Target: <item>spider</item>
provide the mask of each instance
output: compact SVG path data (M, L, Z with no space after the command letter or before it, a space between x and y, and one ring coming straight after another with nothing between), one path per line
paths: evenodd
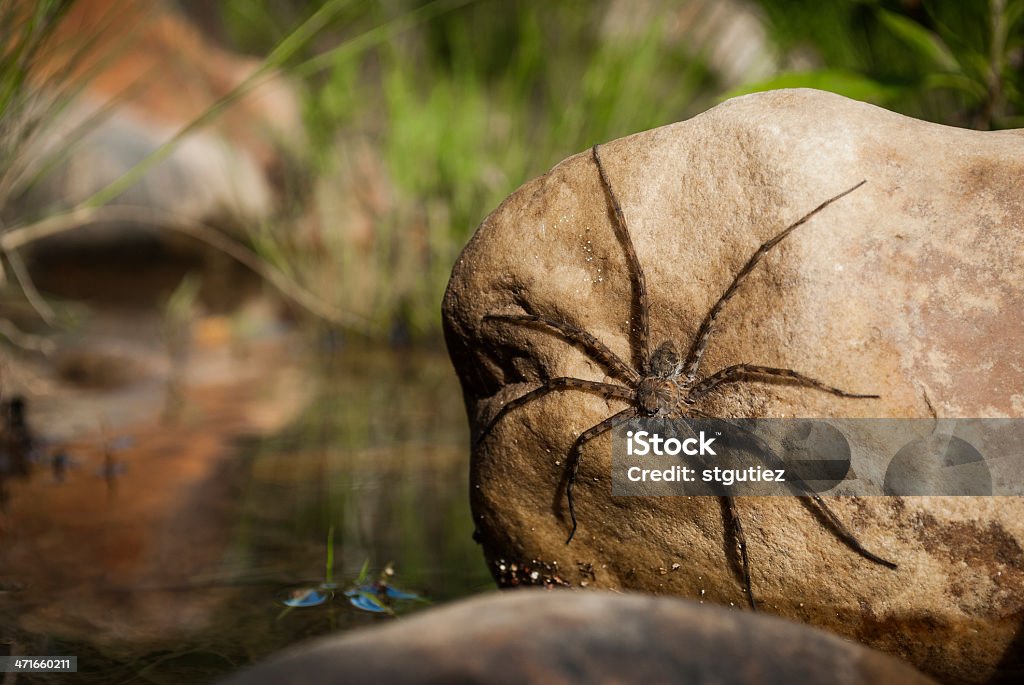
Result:
M711 417L697 409L698 402L724 385L754 381L792 384L846 398L871 399L879 395L847 392L793 370L742 363L731 365L704 377L698 373L718 315L756 265L780 242L822 210L864 185L866 179L828 199L759 246L705 316L684 359L670 339L650 351L649 310L646 281L621 209L596 145L590 151L615 218L612 226L625 253L633 289L629 336L633 365L629 364L587 331L561 321L531 314L492 314L484 317L484 322L540 328L581 349L610 375L624 384L557 376L504 405L478 435L474 446L478 446L507 413L553 391L577 390L625 402L628 406L578 435L569 452L566 466L565 493L572 525L566 543L570 544L578 528L573 493L585 444L636 417ZM891 569L897 565L868 551L818 495L796 495L837 538L862 557ZM752 609L757 608L751 583L747 544L734 498L722 495L723 514L740 556L744 592Z

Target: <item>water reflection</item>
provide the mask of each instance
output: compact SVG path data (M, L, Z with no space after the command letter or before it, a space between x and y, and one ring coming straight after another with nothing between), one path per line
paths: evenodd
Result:
M61 476L7 482L11 504L0 516L0 589L0 620L0 644L16 645L18 652L78 654L82 681L205 682L305 637L388 619L380 609L404 601L403 610L416 610L421 596L440 602L494 587L473 536L468 501L468 441L458 385L442 353L341 350L329 359L297 364L292 345L266 356L246 358L255 380L215 387L188 388L180 422L169 430L158 422L116 428L116 445L106 436L61 445ZM295 397L306 397L304 407L281 429L268 434L260 431L267 406L296 403ZM105 481L94 474L114 463L130 463L132 468L117 470L117 497L106 496ZM359 576L368 563L369 569L395 569L401 586ZM332 577L324 577L327 534L334 527ZM282 603L295 609L282 615Z
M320 606L333 598L333 592L315 587L301 587L287 590L284 594L280 601L285 606L291 608Z

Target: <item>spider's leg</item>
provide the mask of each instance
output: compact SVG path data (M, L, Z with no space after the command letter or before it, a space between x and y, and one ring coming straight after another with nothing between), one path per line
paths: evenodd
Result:
M685 365L686 376L691 380L696 377L716 318L743 281L753 270L762 258L775 246L785 238L794 230L831 204L852 192L866 183L866 179L822 203L759 247L735 276L732 282L706 315L696 335Z
M737 364L725 368L719 371L693 386L688 395L688 399L696 400L710 392L721 385L732 383L751 381L765 381L769 382L782 380L789 381L796 385L800 385L813 388L842 397L866 399L877 399L880 395L870 394L858 394L849 392L830 386L810 377L793 370L746 364Z
M572 527L565 544L570 543L574 536L577 528L577 522L574 503L573 491L580 464L583 446L592 439L628 421L636 416L636 411L632 406L613 415L580 434L574 443L569 454L567 466L568 476L566 482L566 494Z
M575 389L600 395L606 398L616 398L632 402L634 395L633 391L623 386L569 377L557 377L548 380L539 387L527 393L506 403L486 425L474 441L474 451L500 419L515 408L522 406L534 399L555 391Z
M839 540L861 556L873 562L891 569L896 569L898 565L879 556L866 549L846 527L841 520L828 506L819 494L803 494L810 491L808 485L799 478L787 473L789 477L787 484L795 493L804 505L808 507L813 513L820 514L827 526ZM771 466L780 465L781 461L771 448L758 436L748 431L743 432L752 440Z
M736 505L735 498L730 496L724 496L720 498L730 527L740 553L744 587L751 609L757 611L757 606L752 589L747 544Z
M845 526L839 518L825 503L821 495L812 495L799 498L809 507L816 506L818 511L823 515L835 535L846 545L861 556L873 562L891 569L897 569L898 565L879 556L867 550Z
M751 609L757 611L757 605L752 590L747 544L734 496L720 495L719 499L722 505L727 527L726 544L732 541L734 545L733 554L738 548L740 555L740 561L743 584ZM712 417L690 405L687 409L688 418L696 417L709 419L715 423L729 423L724 420ZM684 422L686 428L695 438L697 434L689 422ZM705 467L707 462L702 462Z
M649 371L651 354L649 339L649 309L645 276L637 256L622 210L603 165L598 150L598 144L592 147L592 155L603 185L612 206L616 220L614 227L617 236L624 249L631 274L631 279L635 289L633 304L631 308L631 343L635 343L633 350L634 362L639 370L646 375Z
M787 472L787 479L786 484L802 502L806 506L815 514L820 514L826 525L839 540L861 556L873 562L891 569L898 568L897 564L880 557L866 549L846 527L838 516L826 504L821 496L817 494L807 494L810 490L809 486L798 477ZM773 467L784 464L771 447L753 432L742 430L742 437L751 442L765 460L768 465Z
M746 551L746 537L743 531L743 526L739 519L739 511L736 507L736 499L727 495L720 495L719 500L722 504L722 509L725 514L725 523L727 527L725 541L727 547L731 541L734 545L732 552L739 551L740 570L742 574L743 590L746 594L746 598L751 604L751 608L757 611L758 605L754 598L754 591L751 585L751 561ZM722 419L716 419L688 405L686 418L706 418L716 423L729 423ZM690 422L684 421L682 425L696 438L697 434ZM708 466L708 462L697 457L700 467Z
M589 356L611 374L619 377L635 385L641 381L641 375L627 364L604 344L591 334L584 330L566 323L530 314L514 315L505 315L491 314L484 317L484 321L500 321L509 323L532 324L552 330L571 343L578 345Z

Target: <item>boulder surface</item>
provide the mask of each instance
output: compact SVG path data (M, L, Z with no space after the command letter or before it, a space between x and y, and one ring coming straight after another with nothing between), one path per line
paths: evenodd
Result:
M758 246L826 200L864 180L865 184L817 214L769 252L723 308L707 347L702 376L740 362L792 369L851 392L880 395L878 399L844 398L792 384L742 382L704 399L697 408L722 417L1024 417L1024 150L1022 131L976 132L922 122L831 94L810 90L784 90L736 98L690 120L603 144L599 152L646 278L652 347L670 339L685 354L704 317ZM630 336L634 286L611 206L590 151L572 157L520 188L484 221L456 264L444 302L444 329L475 437L471 493L479 538L496 578L505 585L538 583L653 592L746 606L744 587L722 502L716 498L612 497L610 437L595 438L584 450L574 494L579 527L570 545L565 493L567 453L581 433L629 404L575 390L549 393L509 412L483 434L502 406L551 378L566 376L608 383L622 382L579 348L545 328L484 319L488 315L536 315L585 329L625 361L634 359ZM992 497L906 497L832 498L829 505L866 548L899 564L897 570L875 564L850 549L797 498L742 498L735 503L748 543L752 588L762 610L826 628L901 657L948 682L984 682L1021 673L1019 630L1024 613L1024 499Z
M935 682L899 661L821 631L787 621L666 598L609 594L520 590L480 596L387 625L323 639L293 648L227 680L223 685L246 685L302 683L391 684L508 683L718 683L722 685L765 685L799 683L806 685L924 685Z

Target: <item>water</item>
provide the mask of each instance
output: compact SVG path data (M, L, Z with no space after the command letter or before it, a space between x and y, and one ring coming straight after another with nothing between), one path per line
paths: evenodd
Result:
M304 638L395 620L393 616L443 602L495 587L473 537L468 500L468 439L459 388L446 358L440 352L341 350L324 359L296 363L292 346L278 344L275 349L241 359L251 377L174 388L175 422L133 418L86 437L49 446L49 452L65 454L59 476L38 459L30 479L7 478L8 501L0 516L0 653L78 655L79 673L74 682L206 683ZM18 683L64 682L60 675L23 674ZM200 376L213 377L215 368L194 355L190 363ZM56 415L45 406L30 407L29 418ZM376 611L373 597L381 597L387 611Z

